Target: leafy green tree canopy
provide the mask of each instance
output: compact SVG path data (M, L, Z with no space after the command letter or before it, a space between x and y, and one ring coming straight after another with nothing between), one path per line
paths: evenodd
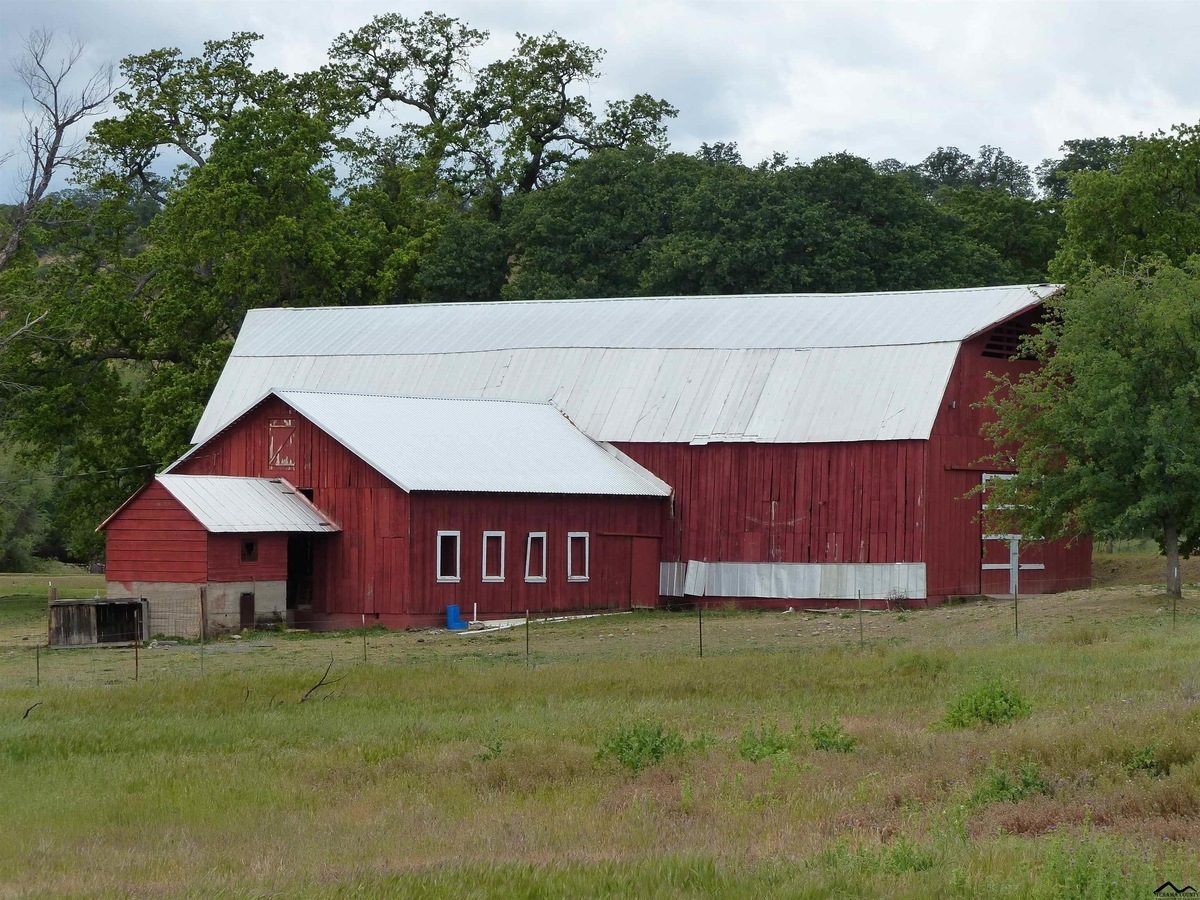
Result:
M1117 165L1075 173L1068 181L1072 197L1063 206L1065 237L1050 270L1056 280L1073 281L1086 275L1093 266L1124 268L1156 255L1178 265L1200 251L1200 123L1134 141Z

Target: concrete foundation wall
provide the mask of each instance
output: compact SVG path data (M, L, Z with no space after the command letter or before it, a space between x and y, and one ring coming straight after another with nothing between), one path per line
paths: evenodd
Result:
M110 598L125 597L146 598L148 615L146 633L150 636L159 635L197 639L200 635L201 596L204 591L204 605L207 615L206 633L210 635L240 629L240 595L251 592L255 598L255 624L272 624L284 621L286 614L286 581L193 584L166 582L109 582L107 594Z
M274 624L284 621L286 614L286 581L259 582L209 583L206 606L210 633L218 633L222 631L236 631L240 629L240 596L244 593L254 594L256 624Z

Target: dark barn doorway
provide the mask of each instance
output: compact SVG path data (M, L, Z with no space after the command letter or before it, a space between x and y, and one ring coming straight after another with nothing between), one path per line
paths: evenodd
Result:
M290 611L310 609L313 604L314 536L309 534L292 534L288 536L287 565L286 608Z

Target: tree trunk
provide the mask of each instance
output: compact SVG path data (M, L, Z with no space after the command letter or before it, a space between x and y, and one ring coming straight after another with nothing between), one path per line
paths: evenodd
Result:
M1178 532L1175 518L1172 514L1165 523L1163 547L1167 562L1167 595L1178 598L1182 596Z

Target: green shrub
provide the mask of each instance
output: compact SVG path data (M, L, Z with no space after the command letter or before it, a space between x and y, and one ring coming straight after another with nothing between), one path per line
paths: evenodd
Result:
M764 724L760 731L746 725L738 741L738 755L743 759L753 762L758 762L785 753L789 753L794 747L795 741L793 736L780 732L775 724Z
M1032 709L1030 703L1021 696L1018 690L993 679L985 682L971 692L960 696L948 707L944 720L946 725L952 728L964 728L980 725L990 725L1006 723L1028 716Z
M970 799L970 804L979 806L994 802L1017 802L1035 794L1045 794L1049 792L1049 785L1035 762L1027 759L1019 765L1015 773L1011 774L996 767L991 767L983 778Z
M690 747L679 732L667 728L660 722L642 721L622 728L602 742L596 754L597 760L613 759L636 774L648 767L662 762L667 756L680 755Z
M808 733L813 746L817 750L847 753L855 749L858 743L856 738L846 732L842 727L839 720L835 719L831 722L813 726Z
M1153 777L1162 777L1168 774L1169 766L1161 757L1161 753L1156 745L1151 744L1140 748L1132 753L1125 763L1125 769L1130 774L1143 773Z

